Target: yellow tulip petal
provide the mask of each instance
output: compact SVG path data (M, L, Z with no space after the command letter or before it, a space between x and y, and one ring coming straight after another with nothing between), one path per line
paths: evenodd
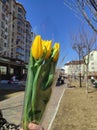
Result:
M45 58L46 59L48 59L50 57L52 46L52 41L51 40L46 42L45 43L45 44L47 51Z
M45 51L46 53L45 59L48 59L50 57L51 53L52 45L52 41L51 40L47 41L49 40L43 40L42 43L44 49L44 53Z
M39 59L43 54L42 40L40 35L37 35L35 38L31 47L31 51L32 55L35 59Z
M54 62L58 60L59 55L60 45L59 43L55 43L54 46L54 52L56 52L53 58L53 60Z

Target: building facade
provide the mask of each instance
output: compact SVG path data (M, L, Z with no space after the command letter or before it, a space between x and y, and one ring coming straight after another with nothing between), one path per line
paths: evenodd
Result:
M81 73L81 76L85 76L86 72L86 66L84 62L85 61L80 60L82 61L71 61L65 64L64 68L65 70L65 74L68 76L74 76L72 77L76 76L79 76ZM88 55L87 54L84 58L87 64L88 61L88 70L89 74L88 72L89 79L91 76L95 76L93 77L97 78L97 51L95 50L91 51Z
M89 74L90 77L93 76L97 78L97 51L95 50L94 50L89 53L90 54L85 56L86 62L88 62L88 58L89 58L89 62L88 66Z
M25 65L28 64L29 58L29 53L32 41L32 35L31 28L32 28L30 23L26 18L26 11L22 4L17 2L16 0L1 0L0 3L0 57L4 58L2 59L0 59L0 64L1 68L0 70L2 74L2 69L3 67L4 74L12 73L12 72L17 74L20 70L19 68L20 67L22 71L25 69ZM8 61L11 62L7 64L1 60L5 60L3 59L7 60L8 63ZM10 64L13 63L14 61L14 64ZM19 64L19 67L18 66Z
M67 63L66 63L64 68L65 70L65 74L68 76L76 77L77 76L81 76L79 75L83 76L84 74L84 68L85 70L84 66L85 68L83 60L79 61L71 61Z

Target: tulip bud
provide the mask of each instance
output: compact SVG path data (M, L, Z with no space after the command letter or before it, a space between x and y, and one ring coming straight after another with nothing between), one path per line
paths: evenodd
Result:
M54 62L58 60L59 55L60 45L59 43L55 43L54 46L54 54L55 52L53 59Z
M51 41L46 41L44 45L46 48L46 52L47 50L46 54L45 59L48 59L50 57L51 53L52 45L52 41L50 40Z
M35 59L39 59L43 54L42 40L40 35L37 35L35 38L31 47L31 51L32 55Z
M45 44L46 40L42 40L42 45L44 53L48 52L47 51L46 46L45 48Z

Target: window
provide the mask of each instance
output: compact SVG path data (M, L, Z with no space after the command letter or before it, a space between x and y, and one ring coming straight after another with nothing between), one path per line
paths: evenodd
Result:
M7 1L8 0L3 0L1 1L5 4Z
M11 48L11 51L13 51L13 48Z
M14 24L12 26L14 29Z
M22 19L22 18L21 14L18 14L18 18Z
M13 52L11 52L11 57L13 57Z
M5 28L5 32L8 32L8 30L9 29Z
M4 38L7 39L7 36L5 34Z
M94 62L92 62L91 65L94 65Z
M27 25L26 23L26 27L29 27L28 23Z
M1 27L4 28L4 22L2 20L1 25Z
M13 44L14 40L12 37L12 42Z
M90 68L93 70L96 68L92 67Z
M4 4L2 7L3 12L5 12L5 9L6 11Z
M94 60L94 57L92 56L94 56L93 53L92 53L90 57L91 60Z
M22 9L19 7L18 8L18 12L23 13Z
M6 47L6 43L4 43L4 47Z
M1 74L6 74L7 72L7 68L4 66L0 66L0 70Z
M16 6L14 2L13 5L14 10Z
M12 37L14 37L14 32L12 32Z
M17 40L16 43L17 44L20 42Z
M4 37L4 33L2 29L1 31L1 37L5 38Z
M5 20L5 16L2 12L2 19Z
M10 68L10 74L13 74L14 73L14 69L12 68Z

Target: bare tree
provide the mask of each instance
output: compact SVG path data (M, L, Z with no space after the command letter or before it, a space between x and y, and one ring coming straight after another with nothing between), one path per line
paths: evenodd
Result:
M72 44L73 42L72 47L77 53L79 57L79 62L82 58L84 62L84 64L86 67L86 92L88 92L88 69L90 58L90 52L94 49L96 49L96 34L93 32L90 36L90 33L89 33L83 29L76 35L76 34L72 36L73 40L72 38ZM80 77L80 88L81 86L81 75Z
M79 86L82 87L81 78L81 63L82 55L83 43L82 45L80 40L79 42L79 38L76 34L76 36L74 35L72 36L73 40L72 43L73 41L72 47L77 53L78 54L79 64Z
M64 0L64 4L72 10L73 10L74 13L77 17L81 19L81 13L82 15L87 22L96 33L97 33L97 0L73 0L67 1L69 0Z

